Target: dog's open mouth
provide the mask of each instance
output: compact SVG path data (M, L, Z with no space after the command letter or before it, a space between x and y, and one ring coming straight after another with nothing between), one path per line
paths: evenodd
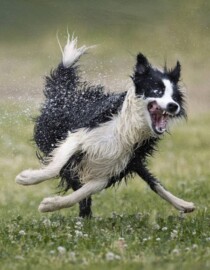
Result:
M159 135L163 134L166 130L167 129L167 125L170 115L169 113L164 110L158 105L156 101L155 101L148 103L148 110L150 114L152 125L152 127L155 133Z

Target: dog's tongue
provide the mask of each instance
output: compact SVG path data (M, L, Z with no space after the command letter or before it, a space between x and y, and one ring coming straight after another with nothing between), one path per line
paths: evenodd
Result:
M167 116L163 115L161 111L160 113L156 113L154 119L155 121L154 122L155 128L158 133L162 133L166 130L167 120Z
M152 121L153 128L157 133L162 134L166 129L166 128L168 117L167 115L163 115L163 112L156 102L153 102L149 104L148 108L150 112Z

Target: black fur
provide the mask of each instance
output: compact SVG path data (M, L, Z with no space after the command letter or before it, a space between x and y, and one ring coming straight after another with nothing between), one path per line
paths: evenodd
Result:
M46 79L46 84L44 92L46 99L41 109L41 115L37 117L34 132L34 139L39 149L43 152L44 156L48 156L55 147L56 143L66 138L69 131L73 132L82 127L92 129L105 122L110 120L111 116L118 113L121 108L127 92L116 94L105 93L103 87L99 85L95 86L90 85L86 82L81 82L78 72L78 68L75 64L67 69L61 63ZM185 117L186 113L184 107L184 97L178 86L180 74L180 66L179 61L173 70L169 71L165 68L165 73L152 68L144 55L140 54L137 57L137 61L132 79L134 83L137 95L147 97L155 96L160 97L164 94L164 87L162 79L167 78L174 82L174 100L180 105L181 109L178 117ZM144 180L148 183L151 188L155 191L156 178L147 170L147 159L154 151L159 138L152 137L139 146L135 145L133 149L133 154L125 169L116 176L110 178L107 187L109 187L120 181L127 176L136 173ZM76 164L80 164L84 153L75 153L70 159L60 172L61 181L60 186L66 191L71 188L74 190L80 189L81 185L78 177L71 168ZM80 202L80 216L85 217L90 217L92 213L91 210L91 197Z
M77 73L77 67L64 68L61 63L52 73L51 71L51 76L46 77L46 84L44 93L46 98L41 110L41 115L37 118L34 133L34 138L37 145L42 152L47 155L53 150L57 142L66 138L68 131L72 132L80 128L86 127L87 128L92 128L96 127L100 124L110 120L111 116L119 111L123 103L126 93L114 94L104 93L104 89L101 85L96 86L92 86L85 82L80 82Z
M85 82L80 83L78 75L78 68L74 66L66 69L61 63L56 70L51 72L50 76L46 77L46 84L44 93L46 98L45 102L42 107L40 116L35 120L34 139L39 149L45 156L49 155L59 141L64 139L67 137L68 131L72 132L80 128L85 127L90 129L96 127L100 124L110 120L111 116L119 111L123 103L126 93L112 94L104 93L104 89L101 85L96 86L92 86ZM60 173L61 181L59 186L63 188L66 191L72 188L75 192L81 185L77 176L71 168L73 164L79 163L82 159L83 153L76 153L63 168ZM80 202L80 216L85 217L89 217L92 215L91 208L91 198L88 198ZM40 159L44 160L42 155L38 155Z

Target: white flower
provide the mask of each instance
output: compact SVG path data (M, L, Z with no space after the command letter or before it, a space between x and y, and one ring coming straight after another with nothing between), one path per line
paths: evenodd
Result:
M193 244L192 249L194 249L194 250L198 248L198 245L197 244Z
M137 220L140 220L142 216L142 214L140 213L136 213L135 217L136 217Z
M37 234L37 239L40 241L42 241L42 235L41 234Z
M160 241L161 239L160 238L156 238L156 241Z
M82 231L76 230L75 231L75 235L78 237L82 237L83 235Z
M19 235L23 236L27 234L26 233L24 230L20 230L19 233Z
M121 258L119 255L115 255L115 259L118 260L122 259Z
M154 230L159 230L160 229L160 225L158 224L154 224L153 227Z
M51 225L51 221L49 219L45 219L44 218L43 223L45 227L50 227Z
M77 221L75 224L76 227L80 227L80 229L83 225L81 221Z
M111 261L115 259L115 254L111 252L107 252L106 255L106 259L107 261Z
M173 251L172 249L172 253L175 255L179 255L180 251L178 249L174 249Z
M74 226L76 230L81 230L83 226L83 223L81 221L77 221Z
M66 251L65 247L59 246L57 249L59 253L63 255L64 253L65 255Z
M178 231L177 230L173 230L170 235L172 239L174 239L178 237Z
M70 232L68 235L67 233L67 238L70 239L72 238L72 234Z
M119 255L115 254L112 252L107 252L105 258L106 256L106 259L107 261L120 260L121 258Z
M117 215L116 212L112 212L111 216L112 218L116 218Z
M51 237L52 239L56 239L57 237L57 235L56 234L52 234Z
M162 230L163 231L167 231L169 229L167 227L163 227Z
M76 256L75 252L70 252L69 255L70 260L72 261L76 261Z
M60 226L60 223L58 222L52 222L52 227L54 227L55 228Z

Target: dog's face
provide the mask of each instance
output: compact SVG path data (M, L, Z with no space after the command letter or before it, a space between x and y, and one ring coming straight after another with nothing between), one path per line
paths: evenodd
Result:
M178 83L180 78L181 65L178 61L175 68L169 71L165 67L163 72L152 67L145 56L138 53L134 76L132 78L134 82L136 90L136 94L144 99L146 106L146 117L149 125L152 130L156 135L160 135L164 133L167 129L171 120L180 117L186 116L184 108L184 100L183 93L180 91Z

